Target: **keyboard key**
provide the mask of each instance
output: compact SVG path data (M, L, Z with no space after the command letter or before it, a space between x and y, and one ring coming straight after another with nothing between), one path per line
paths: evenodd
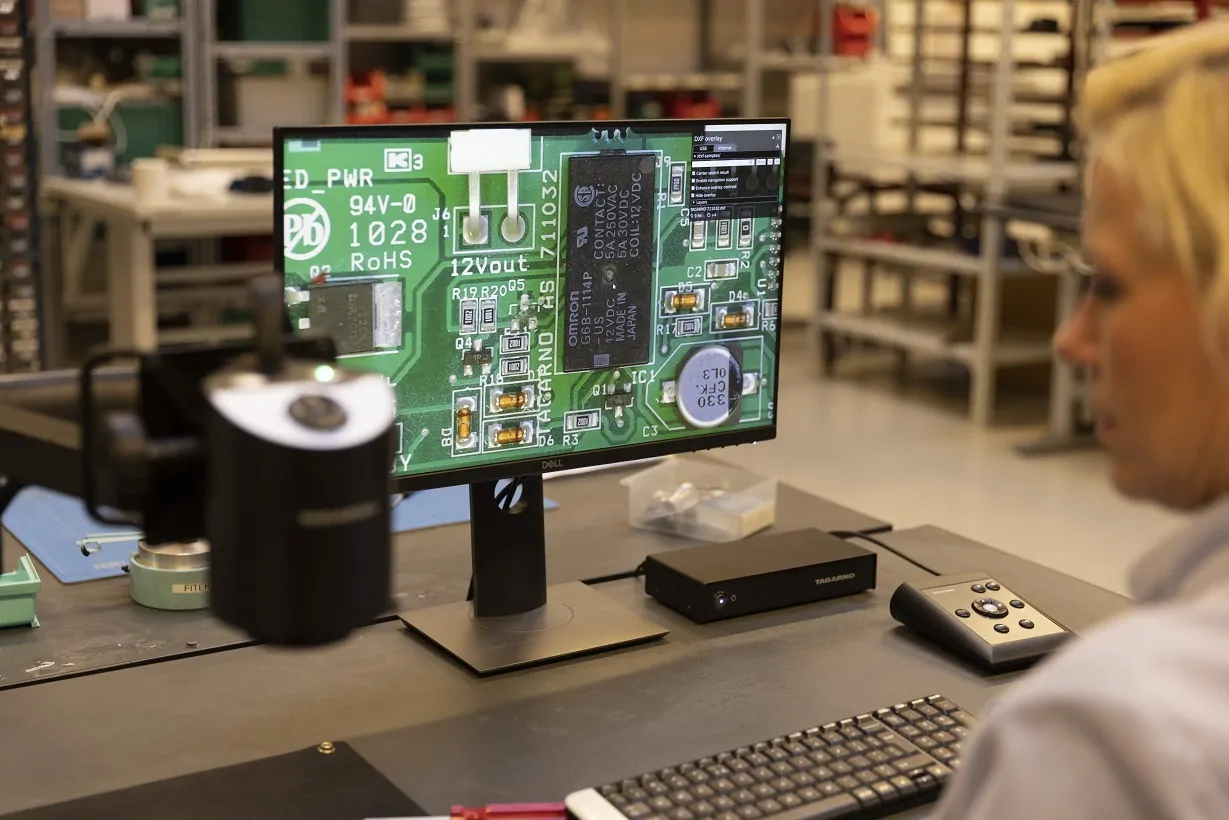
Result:
M854 740L846 744L846 748L855 754L861 755L871 751L871 747L863 740Z
M758 798L750 791L745 789L740 789L730 795L731 799L738 805L743 806L756 803Z
M932 739L943 745L949 745L957 742L957 738L949 732L944 731L940 731L932 734Z
M862 738L865 734L855 726L850 725L839 730L841 735L848 740L856 740Z
M911 723L915 723L924 719L924 717L917 711L911 708L906 708L898 711L897 712L900 716Z
M777 799L783 808L793 808L801 805L803 801L794 793L787 793L778 796Z
M707 800L716 796L716 793L713 788L706 784L699 784L690 790L695 798L701 800Z
M912 740L922 735L922 731L911 725L903 725L897 729L898 733L903 737Z
M941 784L945 783L951 776L951 769L941 764L932 764L926 768L927 773L931 775Z
M841 787L840 784L834 781L828 781L817 785L817 790L827 797L843 793L846 790Z
M946 715L940 715L933 718L933 722L942 729L950 729L959 725L950 717Z
M897 771L890 765L883 764L874 767L872 771L876 773L881 778L887 780L896 775Z
M710 787L717 792L723 794L734 791L738 787L729 779L723 778L713 782Z
M732 812L736 809L738 804L725 794L711 801L715 808L720 812Z
M819 736L824 740L824 742L831 746L845 743L845 739L842 735L835 731L826 731Z
M892 784L886 781L880 781L870 785L884 803L892 802L898 799L900 795Z
M847 760L848 765L852 767L856 770L859 770L868 768L872 765L870 761L863 756L859 755L855 755Z
M843 776L853 774L854 768L847 761L833 761L828 767L836 776Z
M906 725L907 721L903 718L893 713L889 713L881 717L881 721L887 726L891 728L897 728Z
M613 795L617 794L621 791L618 786L612 784L603 786L599 789L599 793L604 797L608 798Z
M968 737L969 729L960 725L948 728L949 732L959 738L963 738Z
M701 818L711 817L716 811L715 807L710 803L706 801L699 801L690 807L692 813Z
M956 759L956 754L948 749L942 748L936 748L929 753L939 762L947 764Z
M737 811L738 815L745 820L758 820L764 815L753 805L743 805Z
M715 820L741 820L741 817L733 811L728 811L718 814Z
M677 806L682 806L690 804L695 799L688 790L677 790L666 796Z
M633 801L631 801L620 793L615 793L606 798L611 804L619 808L629 805Z
M916 796L919 792L917 785L907 776L899 774L887 779L902 796L906 798Z
M695 816L687 809L683 808L677 808L667 813L667 817L671 820L695 820Z
M839 760L851 756L852 752L847 748L843 746L834 746L829 748L828 752L831 757Z
M833 760L832 756L826 752L821 751L817 751L812 753L808 756L810 760L819 765L825 764ZM802 769L803 767L799 766L798 768Z
M826 748L828 744L819 736L809 736L802 741L804 745L813 750L817 750Z
M837 786L846 791L851 791L859 787L860 781L856 778L850 775L846 775L838 778L834 781Z
M913 739L913 743L919 748L928 751L932 750L941 745L934 739L927 736L920 736Z
M771 761L766 757L764 755L754 751L753 753L743 756L743 760L748 763L751 767L763 767L768 765Z
M811 787L806 787L801 789L797 793L797 798L806 803L814 802L822 798L823 796L819 790Z
M623 788L622 793L631 800L636 801L645 801L650 799L650 795L642 789L636 786L630 786L632 787Z
M913 706L919 713L928 718L934 719L933 718L942 714L940 710L929 704L923 703L919 703Z
M672 790L685 789L691 785L690 781L686 778L677 774L675 774L670 776L663 778L663 782Z
M864 756L874 765L889 763L893 759L882 751L872 751Z
M732 773L730 769L723 764L717 763L712 765L705 767L705 771L709 774L711 778L722 778L727 777Z
M821 781L834 779L837 775L830 767L824 766L814 768L811 772L811 774L815 780Z
M668 793L669 789L665 784L655 778L643 784L645 789L650 794L656 796L661 796Z
M662 812L667 812L675 807L672 801L663 796L653 798L649 804L655 811Z
M746 788L751 786L758 782L749 772L742 772L733 776L731 779L733 783L740 787Z
M774 799L765 799L757 804L757 808L766 815L772 816L779 813L785 809L780 802Z
M852 794L861 806L868 807L879 805L881 801L877 793L872 789L867 786L862 786L853 790Z
M644 818L653 813L649 806L642 802L635 802L621 809L621 813L626 817L632 820L637 820Z
M950 714L952 712L959 711L959 708L949 700L940 697L932 696L933 699L928 699L932 705L946 714Z
M769 768L778 775L785 776L794 772L795 770L793 766L787 761L782 760L773 763Z
M864 784L869 785L880 779L880 776L874 772L869 770L865 770L858 772L856 776L859 781Z
M778 778L770 783L770 784L778 794L778 795L791 792L797 787L789 778Z
M791 756L789 752L779 747L774 747L767 750L763 753L766 756L772 761L779 761L786 760Z
M797 740L794 740L782 746L782 749L789 753L792 756L805 755L809 750L804 744Z
M757 797L761 799L774 797L778 791L766 783L759 783L749 789L749 791Z
M761 767L754 769L749 773L756 781L763 782L769 781L775 779L778 775L771 769L767 767Z
M978 722L973 716L961 711L956 711L949 714L949 717L966 727L972 728L976 726Z
M939 727L931 721L925 719L915 723L914 725L923 732L930 734L939 731Z
M816 778L805 772L797 772L789 777L790 779L796 786L801 787L811 786L816 782Z
M710 778L709 774L703 770L699 769L694 769L685 773L685 777L691 782L697 784L707 782Z
M735 758L725 763L732 772L737 773L747 771L754 767L746 761L739 758Z

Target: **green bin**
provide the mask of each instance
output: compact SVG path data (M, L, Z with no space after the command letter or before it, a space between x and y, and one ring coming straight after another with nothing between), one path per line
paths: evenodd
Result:
M39 626L35 611L35 600L41 589L41 580L29 556L24 555L19 558L17 570L0 575L0 628L23 626Z
M221 29L227 39L257 42L322 42L330 39L330 0L234 0L222 8L226 16L221 23Z
M124 148L117 156L117 165L128 165L135 159L155 156L158 147L164 145L179 146L184 144L183 120L182 108L179 100L125 100L116 105L114 115L120 121L111 123L117 146ZM91 113L77 107L61 106L59 113L59 126L62 131L74 131L91 117Z

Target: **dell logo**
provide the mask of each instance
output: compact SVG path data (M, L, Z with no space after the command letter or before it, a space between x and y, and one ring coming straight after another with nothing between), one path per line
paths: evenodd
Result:
M542 461L542 470L552 470L561 468L563 465L563 459L551 459Z
M851 572L817 579L815 581L815 585L822 585L856 578L856 573Z

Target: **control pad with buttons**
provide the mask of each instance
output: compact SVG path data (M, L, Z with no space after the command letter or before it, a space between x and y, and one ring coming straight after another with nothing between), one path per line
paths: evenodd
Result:
M1073 634L1004 583L983 573L967 573L958 575L938 576L900 585L891 598L891 613L897 621L993 671L1027 664L1051 652Z

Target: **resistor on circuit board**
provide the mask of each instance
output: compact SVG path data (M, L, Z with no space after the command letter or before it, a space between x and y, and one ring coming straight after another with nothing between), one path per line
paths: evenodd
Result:
M471 432L472 422L472 411L469 407L463 406L456 410L456 418L457 438L463 440L469 438Z
M526 403L526 398L524 393L518 391L513 393L505 393L497 397L497 405L499 410L509 410L520 409L524 407Z
M496 434L496 441L499 445L518 444L523 443L525 436L524 431L519 427L500 429Z

